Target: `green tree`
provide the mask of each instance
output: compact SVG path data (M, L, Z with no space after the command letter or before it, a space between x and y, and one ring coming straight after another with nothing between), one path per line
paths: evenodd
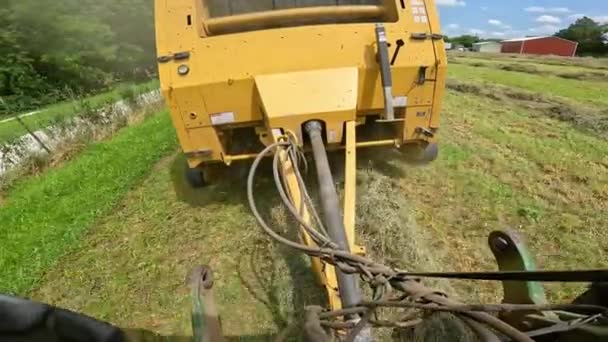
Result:
M0 67L0 96L5 106L0 105L0 114L36 108L47 103L55 102L72 94L97 92L112 85L115 81L138 80L148 76L156 69L155 54L153 12L153 0L55 0L51 1L29 0L0 0L0 55L4 57Z
M605 25L601 25L590 18L586 17L583 17L567 28L556 33L556 36L562 38L578 42L579 43L578 50L578 55L599 55L608 53L608 39L606 38L607 26Z
M465 47L470 48L472 47L474 43L480 42L481 40L478 36L470 35L461 35L463 36L452 37L445 41L447 41L456 44L462 45Z

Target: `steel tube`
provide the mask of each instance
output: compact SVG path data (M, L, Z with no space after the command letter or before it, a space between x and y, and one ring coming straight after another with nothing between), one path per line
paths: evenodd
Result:
M393 99L393 84L391 71L391 67L389 59L388 42L387 43L386 30L382 24L376 24L375 30L376 36L381 77L384 98L385 112L384 119L392 122L395 118Z
M342 216L339 199L334 183L322 135L322 126L320 122L316 121L312 121L306 124L305 128L310 138L317 172L324 220L330 237L342 250L350 251ZM345 274L338 270L336 270L339 289L343 307L349 307L354 306L360 303L361 297L357 282L356 276Z

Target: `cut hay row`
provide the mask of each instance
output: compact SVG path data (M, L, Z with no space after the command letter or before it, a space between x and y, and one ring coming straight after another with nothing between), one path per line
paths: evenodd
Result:
M550 65L565 67L566 66L573 66L591 69L608 70L608 62L605 58L583 57L577 57L543 56L513 54L491 53L479 53L463 52L449 51L449 57L458 57L473 58L485 60L492 60L509 61L517 63L526 62Z
M500 70L518 72L541 75L550 75L567 79L582 80L604 82L608 81L608 72L594 71L586 69L583 69L579 71L558 71L548 68L544 68L537 64L525 63L507 63L485 62L477 59L450 58L449 62L452 64L462 64L474 67L495 68Z
M577 102L586 106L594 106L602 110L608 107L608 82L602 82L567 79L550 75L541 75L501 70L494 68L484 68L476 67L460 64L452 64L449 68L449 78L464 82L482 82L486 84L496 84L562 98Z
M487 97L498 101L502 101L506 103L514 102L518 105L528 109L531 114L538 113L551 118L570 123L574 126L587 132L591 132L603 138L608 139L608 109L601 110L597 108L577 104L558 98L528 91L520 90L510 87L484 83L464 82L451 79L447 83L447 87L453 91Z

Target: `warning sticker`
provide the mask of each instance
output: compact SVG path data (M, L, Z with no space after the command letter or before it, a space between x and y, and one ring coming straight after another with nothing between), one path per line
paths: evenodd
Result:
M231 123L235 121L235 113L233 112L225 112L221 113L211 114L211 121L213 125L219 125Z
M419 0L411 0L411 6L413 18L415 23L428 23L428 19L426 11L424 2Z

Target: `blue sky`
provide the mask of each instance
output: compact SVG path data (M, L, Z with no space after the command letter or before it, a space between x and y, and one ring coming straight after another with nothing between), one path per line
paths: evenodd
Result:
M440 16L444 33L450 36L465 34L473 34L485 38L511 38L535 35L551 35L560 29L567 27L578 18L584 15L591 17L600 22L608 23L608 0L478 0L435 0L439 7Z

